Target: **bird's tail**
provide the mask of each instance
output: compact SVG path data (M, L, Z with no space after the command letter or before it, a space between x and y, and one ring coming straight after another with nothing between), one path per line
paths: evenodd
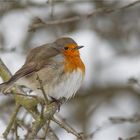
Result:
M0 85L0 92L5 93L6 92L11 88L12 84L11 82L5 82L1 84Z

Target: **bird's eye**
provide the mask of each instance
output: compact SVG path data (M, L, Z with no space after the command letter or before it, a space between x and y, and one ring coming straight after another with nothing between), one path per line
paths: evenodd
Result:
M65 50L68 50L68 47L64 47Z

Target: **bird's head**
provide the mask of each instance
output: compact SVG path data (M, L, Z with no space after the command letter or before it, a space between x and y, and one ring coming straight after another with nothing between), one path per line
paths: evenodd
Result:
M55 45L54 44L55 49L56 49L66 56L79 56L79 49L83 48L83 46L78 46L78 45L72 38L64 37L62 38L57 39L54 43Z

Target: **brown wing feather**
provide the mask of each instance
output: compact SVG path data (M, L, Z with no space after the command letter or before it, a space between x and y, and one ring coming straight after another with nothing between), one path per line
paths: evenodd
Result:
M21 69L20 69L12 76L10 80L5 82L5 83L0 84L0 90L4 90L11 86L15 82L22 77L26 76L26 75L30 74L39 70L48 64L50 64L50 59L54 56L58 55L60 52L54 48L53 49L52 44L46 44L35 48L30 51L28 55L24 65L23 65Z
M7 89L11 86L12 86L14 82L15 82L22 77L26 76L26 75L30 74L39 70L43 67L47 65L49 62L50 64L50 59L54 56L55 56L60 53L56 49L52 47L52 44L45 44L45 45L37 47L31 50L28 55L24 65L23 65L21 69L20 69L12 76L10 80L5 82L5 83L0 84L0 91L3 91Z
M23 65L21 69L16 72L9 80L1 84L0 85L0 91L4 92L11 87L14 83L16 81L20 78L31 73L35 71L35 65L34 64L30 64L28 65Z
M11 78L8 82L14 82L20 78L29 74L35 71L36 71L36 65L34 64L29 64L27 65L23 65L22 68L17 71Z
M24 65L23 64L22 68L17 71L11 78L8 82L9 83L14 82L20 78L29 74L33 72L35 72L39 70L50 62L51 57L55 56L60 53L55 49L53 48L48 44L38 47L35 48L30 51L28 55Z
M52 44L51 44L46 44L35 48L30 51L27 57L25 64L27 63L34 62L39 62L45 59L46 60L50 59L51 57L55 56L61 52L57 52L59 51L52 47Z

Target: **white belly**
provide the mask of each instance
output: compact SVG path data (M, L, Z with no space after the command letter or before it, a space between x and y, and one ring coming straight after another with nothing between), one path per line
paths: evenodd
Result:
M81 70L79 69L78 69L74 71L73 72L63 76L63 78L62 78L60 83L59 79L58 81L56 84L55 83L53 87L51 86L45 86L44 89L45 87L45 91L47 91L47 93L49 96L54 98L57 99L64 97L68 99L75 95L75 94L80 87L83 80L83 75Z
M76 70L71 73L65 74L66 75L61 75L61 77L57 77L57 74L56 77L54 77L52 81L44 83L44 85L43 86L46 93L49 97L54 97L52 98L58 99L64 97L68 99L75 95L75 94L80 87L82 83L83 79L83 74L81 70L79 69ZM34 80L30 81L25 78L21 78L21 79L17 81L17 84L22 85L26 85L24 86L28 87L33 90L33 92L29 94L31 95L35 95L41 97L43 97L44 98L41 90L38 90L38 88L36 88L41 86L38 84L38 80L36 83L35 81L37 80Z

